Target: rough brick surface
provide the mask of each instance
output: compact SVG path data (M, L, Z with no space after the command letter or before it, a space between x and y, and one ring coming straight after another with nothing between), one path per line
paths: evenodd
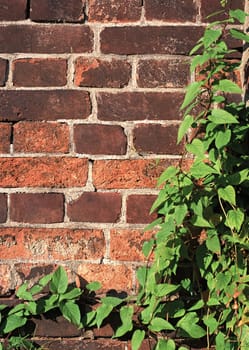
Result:
M0 228L0 253L1 259L32 259L34 256L37 259L46 261L59 260L63 261L72 260L99 259L103 258L105 251L105 241L103 232L99 230L60 229L16 228Z
M145 27L134 26L130 27L127 26L123 27L109 27L104 29L101 33L101 51L106 54L110 54L110 53L123 55L132 54L176 54L187 55L200 37L203 30L201 27L181 26L143 26Z
M94 222L110 223L114 223L118 221L120 216L121 210L121 198L120 194L116 193L104 193L88 192L84 192L78 199L68 204L68 208L67 212L69 217L71 221Z
M75 75L75 83L77 86L100 87L120 88L126 86L129 82L131 75L131 68L130 64L124 61L120 60L112 59L111 61L107 61L98 59L90 59L80 58L76 60Z
M87 159L70 158L50 157L25 158L19 157L21 158L0 158L0 166L1 170L0 175L0 186L3 187L50 187L72 187L83 186L86 184L88 168Z
M53 21L66 22L64 21L73 22L78 22L84 20L84 9L85 1L79 0L60 0L58 3L58 0L30 0L30 16L32 20L37 21Z
M11 128L11 124L9 123L0 123L0 152L3 153L9 153L10 151Z
M3 59L0 58L0 86L4 86L6 82L7 78L7 74L8 62L7 60Z
M26 12L27 0L1 0L0 9L0 20L3 21L7 21L22 20L26 18Z
M8 212L7 203L7 198L6 194L0 193L0 223L4 223L6 221L7 217L7 210Z
M178 128L173 125L168 126L155 124L154 125L150 124L150 125L143 124L137 126L134 131L134 146L136 150L140 153L172 154L179 154L183 149L182 145L177 145L176 142L177 136L177 132Z
M101 154L105 154L109 155L113 154L122 155L126 153L127 141L123 128L119 126L103 125L94 124L92 125L78 125L75 127L74 134L76 149L76 153Z
M89 0L89 21L94 22L98 21L99 22L131 22L139 20L141 15L142 5L142 0L125 0L127 1L119 0Z
M0 93L0 100L4 102L0 104L0 121L41 120L72 119L83 119L89 116L91 107L90 104L89 94L85 91L65 90L55 90L47 91L41 90L35 91L31 90L21 91L15 91L11 90L5 91L3 89Z
M196 1L192 0L163 0L165 1L159 0L145 0L145 13L146 19L151 20L157 19L158 20L163 20L168 21L177 22L196 21L197 11Z
M155 213L154 213L150 215L150 210L154 201L155 201L156 197L155 195L130 195L127 199L127 222L130 223L141 223L146 224L151 222L157 218L157 214Z
M42 153L46 152L53 153L67 153L69 150L69 126L63 123L49 122L19 122L14 125L14 135L13 139L14 149L15 152L21 152Z
M16 193L10 195L10 216L11 220L18 222L31 223L50 223L63 222L64 216L64 198L63 194L55 193Z
M202 0L201 3L201 11L202 21L206 21L208 22L217 20L221 20L225 18L226 18L225 13L223 12L209 18L206 17L209 16L209 15L222 10L219 0L213 0L205 1L207 0ZM237 8L243 9L244 7L245 1L243 0L232 0L234 1L229 0L227 5L228 5L225 9L226 11L231 8L232 9L239 9Z
M182 87L189 83L190 81L189 64L189 60L172 59L162 60L157 60L140 60L138 65L137 76L138 86L143 87L155 88L156 87L165 87L169 88Z
M13 84L16 86L32 87L61 86L66 85L67 79L67 61L64 59L18 59L13 62Z
M179 109L183 101L183 93L161 92L124 92L122 93L99 93L97 98L98 106L98 118L102 120L116 120L120 121L133 120L142 120L146 119L153 120L164 120L181 119L181 113L179 113Z
M93 35L89 27L85 26L57 24L51 24L48 26L40 24L42 25L19 25L0 26L0 52L5 53L13 53L17 52L22 53L83 53L92 51L93 41Z
M9 265L5 264L0 264L0 274L1 278L0 283L0 296L3 295L7 294L12 286L11 275L11 270Z

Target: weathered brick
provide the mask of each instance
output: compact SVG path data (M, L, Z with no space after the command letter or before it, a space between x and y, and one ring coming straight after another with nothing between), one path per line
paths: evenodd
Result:
M7 210L8 212L7 203L7 195L2 193L0 193L0 223L4 223L6 221L7 217Z
M136 126L133 132L133 141L135 149L141 154L145 153L166 154L177 154L181 153L183 149L182 145L176 145L177 136L177 132L178 128L174 125L148 124L142 124L137 126Z
M25 282L28 282L30 287L37 283L43 276L53 272L56 268L56 265L50 264L42 264L30 263L26 263L20 262L22 263L17 263L14 265L15 279L15 287L18 287Z
M126 55L131 54L182 54L180 55L188 54L203 32L203 28L196 26L145 26L141 27L137 26L125 27L106 27L101 33L101 51L107 54L109 53Z
M9 187L13 188L18 187L71 187L85 186L87 179L88 165L86 159L59 157L49 157L26 158L19 157L21 158L0 158L0 166L1 170L0 175L0 187Z
M176 59L172 59L158 60L152 59L154 60L140 60L138 65L137 74L138 87L150 87L148 88L161 87L174 88L186 86L190 81L190 73L189 66L190 62L188 60Z
M9 153L10 151L11 132L11 124L7 123L0 123L0 152L3 153Z
M1 275L0 282L0 296L8 294L8 293L12 287L11 268L9 265L5 264L0 264L0 277Z
M22 20L26 18L26 12L27 0L1 0L0 9L0 20L3 21L9 21Z
M1 259L31 259L35 257L40 260L49 261L64 260L62 261L70 260L101 259L105 253L105 241L103 231L99 230L60 229L54 229L20 228L0 228L0 253Z
M127 1L119 0L89 0L89 21L94 22L98 21L103 23L104 22L132 22L137 21L140 19L142 7L142 0L125 0Z
M207 19L206 17L219 11L225 10L221 7L219 0L213 0L205 1L207 0L202 0L201 3L201 11L202 21L206 21L211 22L218 20L221 20L227 18L227 17L224 11L218 14ZM245 0L235 0L231 1L229 0L226 8L225 9L226 11L230 9L236 9L241 8L239 9L244 9Z
M127 144L127 140L122 127L113 125L100 125L96 124L88 125L82 124L84 125L76 125L74 129L74 137L76 148L76 153L101 154L106 154L110 155L113 154L122 155L126 153Z
M84 9L85 1L79 0L60 0L58 3L58 0L30 0L30 18L34 21L48 21L79 22L84 20Z
M75 65L75 73L74 82L77 86L96 87L103 88L101 87L120 88L126 86L129 82L131 75L131 67L129 63L121 60L112 59L111 61L104 60L93 58L89 59L83 58L77 58Z
M8 61L4 59L0 58L0 86L5 86L5 85L7 78Z
M165 168L178 162L177 160L169 159L158 162L155 160L148 160L141 159L137 160L100 160L94 161L93 170L93 183L96 189L124 189L155 188L158 178Z
M19 122L14 125L14 135L13 140L14 148L14 152L32 152L41 153L45 152L54 153L67 153L69 150L69 126L63 123L49 122Z
M92 222L113 223L118 222L121 211L121 195L117 193L103 193L89 192L85 192L77 199L68 204L67 212L70 219L70 221L83 222Z
M63 59L44 59L28 58L23 59L18 59L13 62L13 82L14 86L35 87L58 86L62 86L66 85L67 79L67 60Z
M151 20L161 20L173 22L178 22L195 21L197 14L197 8L196 1L192 0L163 0L165 1L159 0L145 0L145 15L146 19Z
M149 240L152 237L153 233L152 231L135 230L121 229L111 230L110 235L110 260L129 261L144 261L145 258L142 252L142 247L144 242ZM122 247L122 249L119 248Z
M99 281L102 285L101 291L107 291L111 289L115 289L118 291L130 291L132 288L132 270L128 267L124 265L117 265L111 266L113 265L97 264L81 264L78 268L77 272L80 277L84 280L88 282Z
M2 90L0 93L0 98L1 102L0 107L0 121L10 121L33 120L45 120L68 119L81 119L89 116L91 108L89 95L86 91L66 90L51 90L47 91L39 90L34 91L32 90L17 90L13 91L9 90L7 91Z
M174 92L123 92L121 93L98 93L97 99L98 105L98 118L102 120L119 120L117 121L142 120L146 119L153 120L172 120L181 119L182 115L180 111L180 107L183 101L183 94Z
M127 199L127 222L129 223L146 224L151 222L157 218L157 214L155 213L149 214L153 203L155 201L156 197L155 195L130 195Z
M64 198L63 194L57 193L14 193L10 195L10 219L13 221L27 223L56 223L63 222L64 216Z
M106 339L99 339L89 340L91 339L77 340L80 338L70 338L57 340L55 339L49 342L49 349L52 350L127 350L127 345L126 347L127 341L119 341L116 339L112 339L110 337ZM41 340L39 339L35 341L43 348L47 346L48 340ZM140 350L149 350L152 348L148 346L147 348L144 347ZM113 335L113 328L112 333Z
M92 51L93 45L93 34L91 30L88 26L76 25L50 24L49 26L45 25L17 25L4 25L0 26L0 52L5 53L83 53Z

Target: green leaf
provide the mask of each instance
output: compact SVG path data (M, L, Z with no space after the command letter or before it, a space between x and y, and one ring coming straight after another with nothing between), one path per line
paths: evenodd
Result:
M214 317L210 316L205 316L204 314L203 321L204 323L209 329L208 333L211 334L213 334L217 329L218 331L219 325L219 323Z
M230 129L223 130L221 130L217 132L215 140L215 144L218 149L220 149L226 146L230 142L231 138L231 131Z
M246 15L244 11L239 9L235 9L237 10L230 10L229 13L230 17L232 17L239 21L242 25L243 24L245 23Z
M224 188L219 188L218 190L218 194L220 198L235 206L236 204L236 196L234 188L230 185L229 185Z
M200 216L194 215L191 221L192 224L197 227L207 227L211 228L212 226L212 224L207 221L204 217Z
M142 330L137 329L137 331L136 329L132 336L131 342L131 346L132 350L138 350L140 347L145 337L145 332L146 331Z
M233 38L241 40L246 42L249 43L249 35L248 35L241 31L236 29L230 29L230 33Z
M142 251L145 257L148 257L155 243L155 241L156 240L152 239L151 240L144 242L142 247Z
M204 145L202 141L198 139L194 139L191 143L191 144L186 145L186 147L187 151L193 154L202 159L205 157L205 152Z
M79 306L72 301L69 301L61 303L59 307L65 319L77 326L79 326L80 325L81 315L80 311Z
M238 230L237 231L237 233L240 229L243 223L244 219L244 213L239 209L235 209L233 210L229 210L227 214L227 217L225 223L226 226L233 230L234 229Z
M181 225L185 217L188 212L188 208L186 204L181 204L183 205L176 206L175 209L175 220L177 225Z
M134 311L132 306L123 306L120 310L120 316L122 323L122 324L116 331L113 337L121 337L125 334L133 329L133 324L132 319L133 313Z
M200 92L200 88L202 84L202 82L194 82L188 86L187 89L183 103L181 107L181 110L187 107L197 96Z
M27 321L27 318L23 316L18 316L14 314L13 315L9 315L6 319L3 329L3 332L6 334L12 332L12 331L25 325Z
M139 267L137 271L136 276L138 280L138 281L142 287L144 287L146 283L147 277L148 272L146 267L144 265L143 267Z
M206 48L207 48L212 44L218 40L222 33L222 32L219 28L218 30L210 29L209 28L205 30L203 38L203 43L205 47Z
M65 269L60 266L59 266L57 270L53 273L52 278L50 284L50 291L53 293L58 294L62 294L66 292L68 285L68 278Z
M96 281L89 283L86 285L86 289L92 292L92 291L96 291L100 289L102 288L100 287L102 287L100 282Z
M163 331L161 330L167 331L171 330L171 331L175 330L175 329L172 324L171 324L167 321L164 319L158 317L154 317L156 318L153 318L148 328L152 331L157 332Z
M208 249L212 252L216 254L220 254L221 250L220 241L218 237L216 232L213 230L209 231L208 232L208 236L206 241L205 242Z
M198 325L196 324L199 322L199 318L198 318L196 313L195 312L192 312L188 313L182 318L178 321L177 326L178 327L188 336L192 338L197 339L202 337L206 335L206 333L204 329Z
M205 304L203 300L202 299L198 301L193 305L193 306L188 309L188 311L195 311L203 308Z
M158 297L163 297L175 292L176 291L179 289L179 285L176 285L164 283L165 284L159 284L155 286L154 290L154 294Z
M219 80L217 87L217 90L220 91L230 93L242 93L242 91L240 87L235 83L230 80L226 79L221 79L223 80Z
M115 307L123 303L124 301L124 299L121 299L117 297L106 296L108 297L103 297L101 300L102 303L106 305L112 305L110 306Z
M216 336L215 339L216 349L223 350L225 350L225 335L223 333L219 332Z
M236 124L240 123L238 121L233 115L226 111L222 109L213 109L210 116L209 115L208 119L215 124L219 125L220 124Z
M187 132L188 130L191 126L194 121L194 118L190 115L186 115L179 128L178 132L177 143L179 144L181 141L183 137Z
M83 327L86 328L92 326L94 326L96 323L95 316L96 318L96 311L94 310L92 311L91 311L85 314L84 315L82 318L81 322Z
M167 181L173 177L177 174L178 170L177 168L173 166L169 166L160 176L158 180L158 186L159 186L163 183Z
M36 284L30 289L30 293L33 295L35 295L39 293L43 290L45 286L47 286L50 281L52 278L53 274L51 273L49 274L44 276L39 280L37 284Z
M176 349L175 344L175 342L171 339L167 340L161 339L159 339L156 345L155 350L174 350Z
M59 301L66 300L77 299L82 293L81 289L79 288L73 288L73 289L61 295Z
M218 173L217 170L216 170L207 164L206 164L201 161L195 161L193 165L191 167L190 171L193 176L197 179L203 178L207 176L207 175L216 174Z
M113 306L109 304L102 304L101 306L97 308L96 313L96 323L98 328L100 328L101 325L104 320L105 319L109 316L113 309Z
M27 282L25 283L19 287L16 293L16 296L21 299L29 301L32 301L33 299L33 298L32 294L28 291L27 290L28 284Z

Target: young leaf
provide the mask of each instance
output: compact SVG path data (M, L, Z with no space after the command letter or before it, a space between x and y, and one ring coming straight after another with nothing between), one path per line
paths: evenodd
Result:
M18 316L14 314L13 315L9 315L6 319L3 329L3 332L6 334L12 332L12 331L25 325L27 321L27 318L22 316Z
M89 283L86 285L86 289L92 292L92 291L96 291L100 289L102 288L100 287L102 287L100 282L96 281Z
M155 350L174 350L176 349L175 342L171 339L167 340L161 339L159 339L156 345Z
M55 272L53 274L50 284L50 289L52 293L58 294L62 294L66 292L68 285L68 279L67 274L64 268L60 266L59 266Z
M236 194L234 188L230 185L229 185L224 188L219 188L218 190L218 194L220 198L235 206L236 204Z
M133 324L132 319L133 313L134 311L132 306L123 306L120 310L120 316L122 323L122 325L117 329L115 334L114 337L120 337L122 336L133 329Z
M219 254L221 250L220 241L215 231L213 230L212 229L210 234L208 230L208 236L206 240L206 245L209 250L214 253Z
M158 297L163 297L168 295L178 290L179 289L179 285L170 284L166 283L162 284L159 284L154 287L154 294Z
M82 292L80 288L73 288L73 289L61 295L60 296L59 302L60 301L64 300L68 300L77 299L82 293Z
M194 339L197 339L202 337L206 335L206 333L204 329L197 324L199 322L199 318L198 318L196 313L195 312L191 312L189 313L188 313L182 318L178 321L177 326L178 327L182 330L183 330L185 334Z
M151 240L144 242L142 247L142 251L145 257L148 257L154 245L155 241L156 240L152 239Z
M154 317L151 322L148 328L152 331L157 332L159 332L163 330L166 331L171 331L175 330L175 329L172 324L167 321L164 319L158 317Z
M178 170L177 168L173 166L169 166L160 176L158 180L158 186L159 186L163 183L167 181L173 177L177 174Z
M181 107L181 110L187 107L197 96L200 92L200 88L202 84L202 82L194 82L188 86L187 89L183 103Z
M210 316L205 316L204 314L203 320L204 324L208 327L208 330L209 334L213 334L219 327L219 323L214 317Z
M241 31L236 29L230 29L230 33L233 38L241 40L246 42L249 43L249 35L248 35Z
M106 305L112 305L110 306L115 307L123 303L124 301L124 300L117 297L106 296L108 297L103 297L101 300L102 303Z
M225 350L225 335L223 333L219 332L218 333L215 338L216 349L223 350Z
M205 151L203 142L199 139L194 139L190 144L186 145L186 147L187 151L202 159L205 157Z
M244 219L244 214L241 210L237 209L234 210L229 210L227 214L227 218L225 222L225 225L229 227L231 229L236 229L238 233L243 223Z
M80 311L79 306L72 301L66 301L68 302L63 303L65 302L60 303L59 307L65 319L66 319L70 322L79 327L81 318L81 314Z
M194 118L190 115L186 115L179 128L178 132L177 143L179 144L181 141L183 137L187 132L188 130L191 126L194 121Z
M243 24L245 23L246 15L244 11L239 9L235 9L237 10L230 10L229 13L230 17L232 17L239 21L242 25Z
M227 146L231 139L231 130L229 129L225 129L227 130L222 130L218 131L218 132L215 139L215 144L218 149L220 149L226 146Z
M219 125L220 124L236 124L240 123L238 121L233 115L226 111L221 109L213 109L210 116L209 115L208 119L215 124Z
M230 80L226 79L221 79L223 80L220 80L217 86L217 90L230 93L241 93L242 91L240 87L235 83Z
M132 350L139 350L140 347L145 336L145 332L146 331L142 330L137 329L137 331L136 329L132 336L131 343Z
M218 40L222 33L223 32L219 29L213 30L215 29L209 29L209 28L205 30L203 39L203 43L205 47L206 48L207 48L216 41Z
M101 325L105 318L106 319L112 311L113 310L113 306L109 304L102 304L101 306L97 308L96 313L96 323L98 328L100 328Z
M28 284L27 282L23 284L18 288L18 289L16 293L16 296L20 299L26 300L28 301L32 301L33 299L33 298L32 294L28 291L27 290Z

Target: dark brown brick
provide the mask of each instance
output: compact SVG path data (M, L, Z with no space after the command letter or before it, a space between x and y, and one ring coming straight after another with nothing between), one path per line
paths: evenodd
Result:
M140 60L138 66L137 74L138 86L143 87L180 87L186 86L190 81L190 75L189 64L190 64L188 60L174 59L168 59L164 60Z
M77 86L98 87L103 87L118 88L126 86L129 82L131 75L131 67L129 63L121 60L117 60L113 59L110 61L106 61L94 58L90 59L80 58L76 60L75 73L75 83Z
M101 33L101 51L107 54L109 53L126 55L131 54L179 54L183 55L188 54L194 45L201 36L203 32L203 28L198 26L147 26L141 27L137 26L109 27L104 29Z
M98 107L98 118L102 120L116 120L120 121L133 120L142 120L146 119L153 120L172 120L181 119L182 115L180 109L183 99L183 93L159 92L125 92L123 93L99 93L97 97Z
M7 53L83 53L92 51L93 44L92 40L93 36L92 32L88 26L76 25L50 24L49 26L36 24L38 25L10 25L6 26L2 25L0 28L0 52Z
M137 21L140 19L142 7L142 0L125 0L127 1L119 0L89 0L89 21L92 22L98 22L96 21L103 22L130 22Z
M127 144L127 140L122 127L118 126L104 125L92 124L94 125L79 125L75 126L74 131L74 137L76 148L76 153L101 154L115 154L122 155L126 153Z
M160 124L148 125L143 124L138 126L134 129L134 146L136 150L140 153L171 154L179 154L182 150L182 146L176 144L177 136L177 127L173 125L158 125Z
M79 0L37 0L31 0L30 5L30 18L34 21L48 21L79 22L84 20L84 9L85 1Z
M10 219L17 222L30 223L42 223L46 224L52 223L63 222L64 216L64 198L63 194L55 193L15 193L10 195Z
M22 20L26 18L26 12L27 0L1 0L0 9L0 20L3 21L9 21Z
M11 124L9 123L0 123L0 152L3 153L9 153L10 151L11 133Z
M197 11L196 1L192 0L145 0L145 15L146 19L151 20L157 20L185 22L188 21L196 21Z
M224 13L224 8L222 8L220 4L220 0L211 0L205 1L207 0L202 0L201 3L201 11L202 21L205 22L212 22L217 20L221 20L227 18L227 16L225 12ZM229 9L236 9L241 8L239 9L244 9L245 4L245 0L228 0L228 1L227 5L225 9L226 13ZM217 12L223 10L221 13L211 17L207 19L206 17Z
M89 95L86 91L66 90L55 90L45 91L39 90L33 91L29 90L21 91L16 90L2 91L0 93L0 121L11 121L34 120L45 120L68 119L81 119L89 116L91 107Z
M127 343L126 341L121 341L109 339L96 339L92 340L86 339L82 340L72 339L62 339L60 340L54 340L49 342L49 349L52 350L124 350L128 347L126 347ZM39 345L43 346L41 347L47 346L48 341L46 340L38 340ZM145 350L149 350L149 346L148 348L144 349Z
M0 58L0 86L4 86L6 82L7 78L8 61L4 59Z
M76 200L68 204L68 214L70 221L83 222L92 222L113 223L118 222L121 211L121 198L120 194L116 193L103 193L89 192L85 192Z
M0 196L0 223L4 223L6 221L7 217L7 198L6 194L1 193Z
M18 59L13 62L13 82L14 86L35 87L58 86L62 86L66 85L67 79L67 60L63 59L38 59L32 58L30 59Z
M154 213L150 215L149 215L152 205L156 198L156 196L154 195L130 195L127 199L127 223L131 223L144 224L149 223L156 219L158 214Z

